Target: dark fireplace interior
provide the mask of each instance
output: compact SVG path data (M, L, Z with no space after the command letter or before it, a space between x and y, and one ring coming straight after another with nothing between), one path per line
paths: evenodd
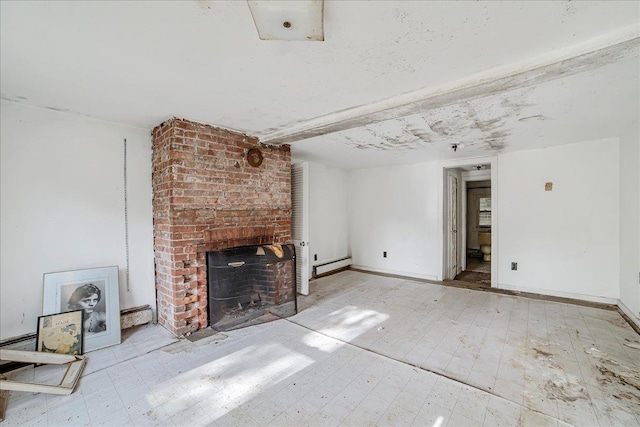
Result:
M290 244L275 244L273 245L263 245L243 246L207 252L207 270L209 319L210 325L215 330L226 331L290 316L297 313L295 273L295 255L294 246Z

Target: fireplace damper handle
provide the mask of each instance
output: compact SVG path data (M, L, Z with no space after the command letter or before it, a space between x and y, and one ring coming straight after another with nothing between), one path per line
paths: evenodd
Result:
M246 264L245 263L244 261L239 261L237 262L229 262L228 265L229 266L236 268L236 267L240 267Z

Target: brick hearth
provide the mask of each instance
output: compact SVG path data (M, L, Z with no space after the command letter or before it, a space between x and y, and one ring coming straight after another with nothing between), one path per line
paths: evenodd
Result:
M276 147L262 147L256 138L207 125L174 118L153 129L153 186L154 240L158 318L159 322L174 334L182 335L207 326L207 293L206 252L243 245L275 243L291 243L291 213L290 150L288 146ZM260 167L251 167L246 158L249 148L259 148L265 155Z

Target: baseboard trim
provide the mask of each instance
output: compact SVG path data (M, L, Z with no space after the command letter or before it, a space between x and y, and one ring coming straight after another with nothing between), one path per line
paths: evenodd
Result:
M593 296L568 292L556 291L552 290L531 288L507 285L505 284L499 284L497 289L502 289L514 292L523 293L528 293L549 296L572 300L577 300L600 304L613 305L617 305L619 300L614 298Z
M617 303L618 310L621 315L632 327L640 335L640 319L619 299Z
M137 326L153 322L153 311L149 305L142 306L121 310L121 329L126 329L130 327ZM31 333L6 339L0 341L0 348L23 350L34 350L36 346L36 333Z
M351 264L351 269L354 270L370 273L385 275L393 277L411 279L419 279L433 281L438 281L437 276L427 275L416 273L406 272L393 270L381 269L374 268L355 264Z
M529 292L519 289L512 289L483 287L479 287L473 283L451 280L442 281L436 280L413 277L405 274L390 274L352 266L350 270L358 271L364 273L416 281L444 286L461 288L471 290L482 292L487 292L505 295L526 297L527 298L555 302L564 303L614 311L618 310L617 300L607 299L611 302L601 302L567 297L565 296L558 296Z

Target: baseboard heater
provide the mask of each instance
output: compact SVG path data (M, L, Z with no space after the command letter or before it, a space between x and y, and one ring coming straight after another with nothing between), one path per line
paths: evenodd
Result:
M340 259L320 264L313 266L312 273L313 271L313 277L315 277L330 273L330 272L350 266L352 263L351 257L346 257L341 259Z
M145 305L143 306L121 310L121 329L127 329L131 327L136 326L147 324L153 322L153 313L150 305Z
M153 322L152 313L152 308L148 305L121 310L121 329L125 329ZM33 351L36 347L36 333L31 333L0 341L0 348L4 349L25 350Z

